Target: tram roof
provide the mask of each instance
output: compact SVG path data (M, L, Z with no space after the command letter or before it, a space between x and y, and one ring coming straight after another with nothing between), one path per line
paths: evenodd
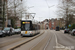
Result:
M26 19L21 21L27 21L25 20L29 21L33 21L31 22L37 24L39 22L36 20L30 19Z

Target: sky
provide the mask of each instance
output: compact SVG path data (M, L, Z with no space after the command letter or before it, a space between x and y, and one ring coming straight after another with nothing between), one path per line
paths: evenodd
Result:
M45 19L57 18L57 16L56 12L58 8L57 7L58 3L59 5L59 0L24 0L23 2L24 4L23 5L28 7L32 7L28 9L28 12L31 13L36 13L35 18L34 19L38 21L43 21ZM49 7L50 7L50 8L49 9Z

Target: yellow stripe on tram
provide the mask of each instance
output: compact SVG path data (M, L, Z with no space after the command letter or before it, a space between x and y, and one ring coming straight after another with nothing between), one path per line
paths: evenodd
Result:
M25 31L25 34L27 34L27 31Z

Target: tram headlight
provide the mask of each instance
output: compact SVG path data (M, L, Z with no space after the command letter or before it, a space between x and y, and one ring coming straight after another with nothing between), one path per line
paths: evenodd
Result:
M21 31L22 34L25 32Z
M32 33L32 32L33 31L29 32Z
M27 32L30 33L32 33L32 31Z

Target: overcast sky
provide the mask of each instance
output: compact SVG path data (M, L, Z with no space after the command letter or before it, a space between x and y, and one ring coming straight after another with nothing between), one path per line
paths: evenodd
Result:
M29 8L28 11L31 13L36 13L35 18L35 19L39 21L43 21L45 19L53 18L57 18L56 12L57 10L57 5L59 4L59 0L29 0L25 1L25 0L23 2L25 7L26 4L27 7L31 7L33 8ZM52 7L50 7L51 5ZM54 5L55 6L53 6L53 5ZM35 7L32 7L33 6ZM49 7L51 8L48 8Z

